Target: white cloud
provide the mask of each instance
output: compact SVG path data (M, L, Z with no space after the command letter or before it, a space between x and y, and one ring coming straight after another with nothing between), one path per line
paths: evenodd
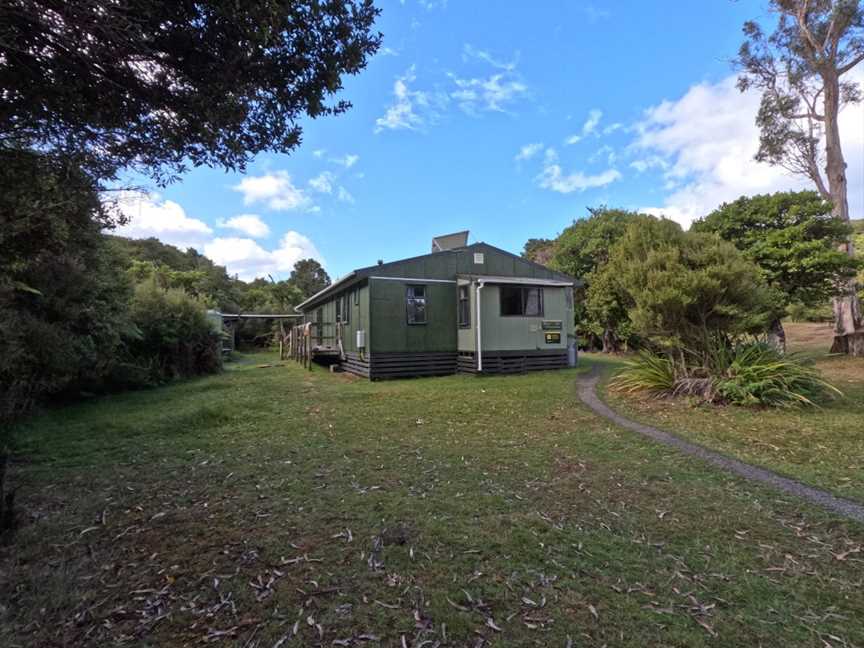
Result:
M110 197L119 211L128 219L128 223L115 229L113 233L130 238L142 238L155 237L165 242L182 248L193 247L210 238L214 230L204 222L188 216L182 206L174 201L163 199L159 194L135 191L122 191Z
M602 117L602 111L598 109L593 109L589 111L589 117L583 125L582 132L582 136L587 136L595 131Z
M656 213L663 213L686 227L694 220L709 213L723 202L733 200L740 196L814 187L808 179L789 174L782 168L756 162L753 157L758 149L759 133L754 121L760 103L758 93L740 93L735 86L735 77L729 77L717 83L703 83L692 86L679 100L663 102L647 110L631 149L647 153L645 166L664 170L664 178L671 188L662 205L645 208ZM860 106L850 106L840 114L840 128L847 164L850 210L853 217L864 215L864 124ZM864 80L864 68L856 72L856 82Z
M218 264L226 266L231 274L236 274L243 280L248 280L269 275L283 275L288 274L299 259L314 258L323 263L323 259L312 241L305 236L295 231L288 231L282 237L277 248L270 250L265 249L252 239L235 237L215 238L204 246L204 254Z
M607 164L610 166L614 165L617 159L617 155L614 149L609 145L603 145L588 158L588 162L593 163L605 157Z
M579 142L587 136L593 134L598 134L597 129L603 114L601 110L597 109L592 109L582 127L581 133L569 135L563 142L567 145L573 145ZM606 127L602 132L604 134L611 134L623 126L619 123L615 123Z
M397 77L394 83L393 93L396 101L388 108L383 116L376 119L375 134L385 130L418 130L426 125L427 119L419 113L422 108L429 105L429 98L426 92L410 90L409 84L416 80L415 66L413 65L401 76Z
M467 61L471 59L476 59L487 63L496 68L510 72L515 71L518 60L518 53L513 62L503 62L496 59L487 51L478 49L469 44L463 45L463 60Z
M528 160L536 156L543 148L543 143L530 143L521 147L514 159L518 161Z
M258 215L252 214L241 214L220 223L221 227L241 232L253 238L263 238L269 236L270 230L268 226Z
M230 274L236 274L242 279L247 280L268 275L287 275L296 261L303 258L314 258L325 264L322 256L310 239L295 231L288 231L280 239L278 246L270 251L251 238L269 235L269 228L257 215L243 214L222 222L219 226L244 232L249 237L214 237L212 228L200 220L188 217L182 206L175 202L162 199L158 194L132 191L125 191L111 196L116 206L131 222L114 230L114 234L134 238L156 237L163 242L182 248L192 247L202 252L216 263L226 266Z
M646 172L644 171L657 168L663 170L668 169L669 163L662 157L658 155L651 155L641 159L634 160L629 165L640 173Z
M621 174L615 169L608 169L598 174L589 175L579 172L565 174L557 163L547 163L537 180L540 187L561 193L566 194L576 191L583 191L587 189L605 186L621 178Z
M419 5L423 8L428 11L432 11L438 9L442 9L442 10L447 8L448 0L419 0Z
M328 171L323 171L317 176L309 180L309 186L314 190L320 193L328 194L332 193L333 187L334 177L332 173Z
M354 198L344 187L340 186L337 193L337 199L342 202L349 203L353 204L355 202Z
M463 48L463 60L468 61L476 60L491 66L499 71L490 75L467 78L461 78L453 74L449 75L456 87L450 94L462 111L470 115L476 115L481 111L496 112L506 112L508 106L527 96L527 85L520 80L516 72L518 53L511 62L504 62L495 58L488 52L466 44Z
M326 149L320 148L322 149L316 149L311 153L314 157L319 159L323 157L326 153Z
M587 4L582 7L583 14L585 14L589 22L593 24L611 17L612 15L611 11L597 7L591 4Z
M285 210L308 209L312 206L311 200L304 190L293 185L290 175L285 171L278 171L258 176L247 176L232 188L243 194L243 200L245 205L263 203L272 210Z
M506 105L513 103L526 94L527 86L522 82L512 79L508 79L504 73L498 73L486 78L473 78L465 79L453 77L453 80L458 89L451 92L451 96L466 114L475 115L480 111L501 112L506 112Z
M335 163L345 167L346 169L354 166L359 160L359 155L353 154L346 154L343 156L338 158L334 158L331 160Z

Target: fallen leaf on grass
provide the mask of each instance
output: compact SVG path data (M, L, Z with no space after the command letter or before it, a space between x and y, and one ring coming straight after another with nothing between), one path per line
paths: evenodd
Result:
M845 561L849 555L854 554L861 552L862 548L861 546L857 546L844 552L838 553L832 553L835 559L839 561Z
M486 625L496 632L500 632L503 630L498 626L496 625L493 618L489 617L486 621Z

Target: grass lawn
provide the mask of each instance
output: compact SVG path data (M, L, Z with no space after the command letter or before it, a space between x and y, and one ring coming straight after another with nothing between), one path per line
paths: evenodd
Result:
M0 547L0 646L17 646L387 646L828 646L864 646L864 528L708 468L699 462L611 427L578 404L573 383L578 370L489 378L459 376L374 383L292 365L256 368L267 357L249 358L225 374L152 390L106 398L42 414L13 432L16 458L11 474L27 516L13 543Z
M832 335L830 324L786 324L789 349L814 357L824 376L844 393L844 397L819 409L773 410L693 405L685 399L654 399L636 395L606 392L605 397L610 405L633 418L651 424L748 462L765 466L810 484L830 490L842 496L864 502L864 359L828 356Z

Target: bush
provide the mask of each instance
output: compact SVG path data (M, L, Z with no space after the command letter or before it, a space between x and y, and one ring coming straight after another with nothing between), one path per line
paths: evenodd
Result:
M153 280L137 285L130 308L130 316L138 332L134 339L127 341L128 362L118 365L118 370L131 386L138 384L158 384L177 378L218 372L221 368L221 336L207 319L205 304L179 289L162 289Z
M626 367L612 379L610 386L617 391L647 391L657 396L694 396L705 402L746 406L793 407L812 406L841 394L838 390L823 379L817 369L803 359L793 354L783 355L762 342L716 347L708 357L708 365L687 365L684 356L677 360L669 355L646 351L627 363Z
M131 289L113 252L106 247L101 230L110 224L97 194L95 183L70 160L54 159L38 153L0 147L0 268L0 422L22 415L47 396L81 391L98 382L111 367L128 326L127 309Z
M678 353L683 350L700 357L697 364L705 364L702 358L715 345L764 332L778 314L779 301L777 294L766 285L757 266L746 258L730 243L713 234L685 232L675 223L667 220L648 219L632 222L610 252L610 258L589 291L589 303L603 302L607 295L614 295L615 309L625 312L634 333L655 347Z

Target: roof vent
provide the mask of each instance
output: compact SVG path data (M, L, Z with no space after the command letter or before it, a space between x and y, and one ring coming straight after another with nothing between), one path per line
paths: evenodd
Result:
M469 230L439 236L432 238L432 253L437 252L465 247L468 239Z

